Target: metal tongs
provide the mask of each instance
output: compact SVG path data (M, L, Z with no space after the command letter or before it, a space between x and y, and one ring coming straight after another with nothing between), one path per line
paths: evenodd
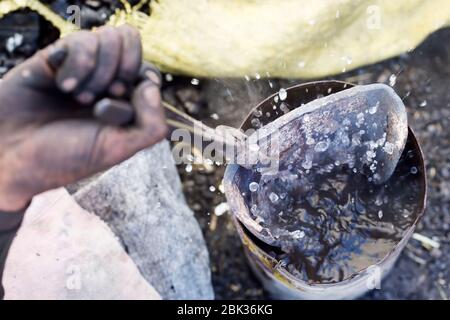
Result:
M247 137L243 132L238 129L223 125L219 126L214 129L193 118L165 101L162 101L162 105L165 109L166 113L166 122L169 127L169 138L176 129L184 130L195 138L190 141L200 141L202 146L194 145L198 148L203 147L207 144L214 143L216 147L215 150L215 158L221 157L226 161L231 161L245 165L239 159L239 154L243 159L242 155ZM132 123L134 119L134 112L129 102L106 97L98 101L95 105L93 110L95 117L104 123L117 126L125 126ZM158 72L154 68L150 67L144 63L141 69L139 82L150 79L146 75L149 67L153 71ZM228 151L233 150L233 152Z

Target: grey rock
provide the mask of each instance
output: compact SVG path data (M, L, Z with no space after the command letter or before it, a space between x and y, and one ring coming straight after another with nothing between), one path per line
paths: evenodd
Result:
M106 222L118 238L146 280L156 289L163 299L213 299L214 295L212 290L209 257L200 228L191 211L187 206L182 192L181 185L170 150L168 142L164 141L147 150L140 152L130 159L112 168L74 193L75 200L85 209L98 215Z

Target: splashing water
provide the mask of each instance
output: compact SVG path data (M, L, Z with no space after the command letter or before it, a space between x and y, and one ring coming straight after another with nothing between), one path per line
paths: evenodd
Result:
M383 185L378 185L368 181L367 176L359 172L353 172L347 164L333 165L326 169L317 167L311 168L311 162L306 165L309 170L304 170L305 162L292 166L274 176L263 176L256 172L251 173L250 179L259 181L258 191L245 196L246 201L253 209L252 216L260 225L268 229L276 240L276 245L284 252L288 253L287 267L290 272L306 281L321 283L331 283L341 281L350 277L355 273L381 260L401 239L405 230L411 225L416 217L418 196L420 188L416 173L417 166L411 165L412 150L406 149L392 177Z
M259 184L255 182L251 182L249 185L249 190L252 192L256 192L258 190L259 186Z
M275 126L283 138L280 148L279 171L275 174L262 174L260 170L240 168L238 172L241 191L245 192L243 199L250 210L250 217L272 236L269 244L282 250L287 269L297 277L313 283L332 283L347 279L357 272L379 261L390 252L416 218L420 185L415 153L410 144L405 146L407 131L405 110L402 104L396 109L389 96L370 93L361 97L358 92L352 99L341 101L335 98L328 109L324 103L318 111L312 108L296 117L294 111L261 129L273 130ZM247 192L253 182L257 184L257 192ZM392 119L400 119L404 122L393 125ZM261 149L267 148L263 141L259 141Z

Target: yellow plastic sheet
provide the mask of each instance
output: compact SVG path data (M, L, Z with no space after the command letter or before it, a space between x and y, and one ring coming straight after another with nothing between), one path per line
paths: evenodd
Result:
M428 35L438 29L450 25L450 0L442 0L261 0L160 0L151 2L151 17L139 12L136 8L115 12L108 24L117 25L127 22L137 27L142 33L145 59L156 64L164 71L201 77L242 77L246 75L251 77L314 78L338 73L385 59L413 49ZM75 28L36 0L0 0L0 16L21 7L29 7L43 15L65 34L72 32Z

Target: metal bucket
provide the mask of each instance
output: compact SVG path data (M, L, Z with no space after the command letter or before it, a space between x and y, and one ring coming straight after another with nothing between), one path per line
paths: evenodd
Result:
M380 280L389 273L412 234L416 225L424 212L426 199L426 174L422 152L413 132L410 128L405 149L414 150L413 164L418 168L420 193L418 198L419 202L415 213L416 218L414 222L405 233L401 241L396 244L390 252L376 264L360 271L351 277L340 282L329 284L310 284L296 277L287 270L282 262L274 258L274 253L281 250L276 247L270 246L253 235L245 226L249 221L240 221L234 211L233 220L244 246L247 257L253 270L262 283L264 287L274 298L283 299L353 299L374 288L374 281ZM296 108L313 100L354 86L353 84L337 81L319 81L294 86L286 89L288 94L285 103ZM266 116L258 117L262 125L268 124L284 114L278 107L274 112L273 105L280 106L280 102L274 103L277 92L257 105L244 121L240 128L245 131L252 128L251 122L257 112ZM236 200L231 191L236 183L235 178L239 166L235 164L229 164L226 169L224 179L225 193L229 202ZM232 206L232 210L239 210L239 206Z

